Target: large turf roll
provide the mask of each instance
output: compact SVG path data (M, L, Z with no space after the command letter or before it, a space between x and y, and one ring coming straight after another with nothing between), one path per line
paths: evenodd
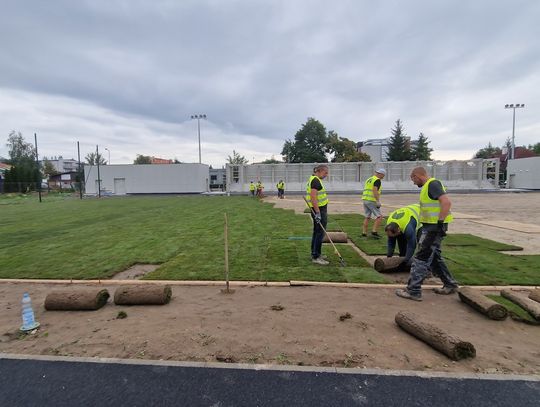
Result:
M528 297L528 298L537 302L540 303L540 289L536 289L532 291L531 292Z
M524 295L519 294L509 290L502 290L500 295L511 301L527 311L532 317L538 321L540 321L540 303L537 302L528 298Z
M502 320L506 319L508 312L506 308L498 303L487 297L477 290L470 287L461 287L458 293L461 300L463 302L485 315L494 320Z
M474 358L476 355L475 347L470 343L466 342L455 336L449 334L438 327L426 322L421 321L419 317L410 312L400 311L395 315L395 322L405 331L433 347L433 348L446 355L453 360L458 360L466 358Z
M85 289L78 289L58 291L50 293L46 296L45 303L44 305L46 310L70 310L74 311L81 310L97 310L105 305L110 295L106 289L98 288L89 288Z
M395 271L398 266L405 260L405 257L392 257L390 258L386 257L383 257L375 259L374 266L375 270L379 272L391 272ZM405 271L409 271L411 267L407 267Z
M343 232L327 232L327 233L330 237L334 243L347 243L348 237L347 233ZM330 242L327 235L325 234L323 241L323 243L330 243Z
M118 305L162 305L166 304L171 300L172 292L170 285L140 285L138 286L119 286L115 292L114 299L114 303Z

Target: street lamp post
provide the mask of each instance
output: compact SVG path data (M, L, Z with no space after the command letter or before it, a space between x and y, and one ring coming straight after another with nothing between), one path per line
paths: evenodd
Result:
M511 159L515 159L515 109L518 108L523 108L526 106L523 104L506 104L504 109L513 109L513 121L512 136L511 155Z
M108 165L112 164L111 163L110 158L110 150L107 148L104 149L108 151Z
M199 157L199 162L201 165L201 150L200 131L200 121L201 119L205 119L207 118L206 114L194 114L196 115L191 115L191 119L196 119L198 124L198 137Z

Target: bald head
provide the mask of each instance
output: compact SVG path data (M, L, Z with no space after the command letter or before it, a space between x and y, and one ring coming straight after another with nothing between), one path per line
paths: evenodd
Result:
M424 167L416 167L412 170L411 175L423 176L427 177L428 176L427 172Z
M427 172L424 167L417 167L412 170L410 177L414 184L418 186L418 187L422 187L429 178Z

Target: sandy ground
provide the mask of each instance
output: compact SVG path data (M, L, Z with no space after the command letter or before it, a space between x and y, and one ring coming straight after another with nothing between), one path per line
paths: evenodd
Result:
M456 295L446 297L425 291L423 303L414 302L397 298L391 289L379 288L281 287L237 287L235 294L223 295L217 287L173 287L173 299L169 305L120 307L109 303L98 311L76 312L44 311L43 304L47 293L64 287L43 284L0 283L0 352L30 354L202 361L213 361L354 367L467 372L540 374L540 328L509 320L498 322L489 320L461 303ZM475 345L478 354L475 359L454 362L398 328L393 319L399 310L408 310ZM20 325L20 299L25 289L30 291L40 329L34 334L21 338L17 331ZM115 319L120 309L127 313L127 319ZM340 322L339 316L349 312L353 317ZM282 305L283 311L270 310L271 305ZM115 287L110 285L109 292L113 295Z
M450 227L450 233L467 233L504 243L515 245L523 247L524 251L512 252L508 254L540 254L540 230L538 226L540 218L540 193L521 193L499 192L497 193L462 194L449 194L453 204L452 210L455 215L455 220ZM344 195L330 195L329 213L359 213L364 213L360 196ZM383 215L387 215L396 208L418 202L418 194L385 194L383 190L382 201ZM301 197L292 195L280 200L274 197L264 198L268 202L275 203L276 207L292 209L301 214L306 206ZM515 225L510 229L475 223L475 220L491 222L510 221ZM537 220L531 233L530 225L532 220Z

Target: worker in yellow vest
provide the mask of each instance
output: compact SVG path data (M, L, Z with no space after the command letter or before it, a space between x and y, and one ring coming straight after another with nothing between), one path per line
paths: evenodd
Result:
M367 179L365 182L362 196L362 200L364 208L364 214L363 231L362 236L366 238L370 219L375 219L371 235L373 238L380 239L381 237L378 233L378 228L382 220L380 197L382 189L382 179L385 177L386 171L381 168L376 170L375 174Z
M280 199L284 199L284 196L285 184L282 179L277 184L276 186L278 191L278 198Z
M264 187L261 181L259 180L256 185L256 196L259 198L263 198L263 193Z
M327 213L328 199L326 191L322 181L328 174L328 166L323 164L315 167L312 175L307 182L306 187L306 200L309 206L313 210L310 210L311 216L313 220L313 230L311 244L311 254L312 262L319 265L329 265L328 261L322 254L322 244L324 237L324 231L327 225Z
M424 167L415 167L411 173L411 181L421 189L420 196L420 221L422 225L422 233L418 243L419 247L413 259L410 276L406 289L395 291L399 297L418 301L422 300L421 284L430 272L441 279L443 287L434 289L435 293L445 295L457 292L458 284L448 269L441 254L441 243L445 236L448 229L448 224L454 220L450 211L452 205L445 188L439 179L429 177Z
M385 228L388 239L387 244L387 257L392 257L394 253L397 242L400 257L404 257L403 262L398 266L397 271L406 271L407 267L410 267L417 244L417 233L420 228L419 216L420 208L420 204L414 204L397 209L389 214Z
M251 182L250 180L249 190L252 197L256 196L255 195L255 185L252 180Z

